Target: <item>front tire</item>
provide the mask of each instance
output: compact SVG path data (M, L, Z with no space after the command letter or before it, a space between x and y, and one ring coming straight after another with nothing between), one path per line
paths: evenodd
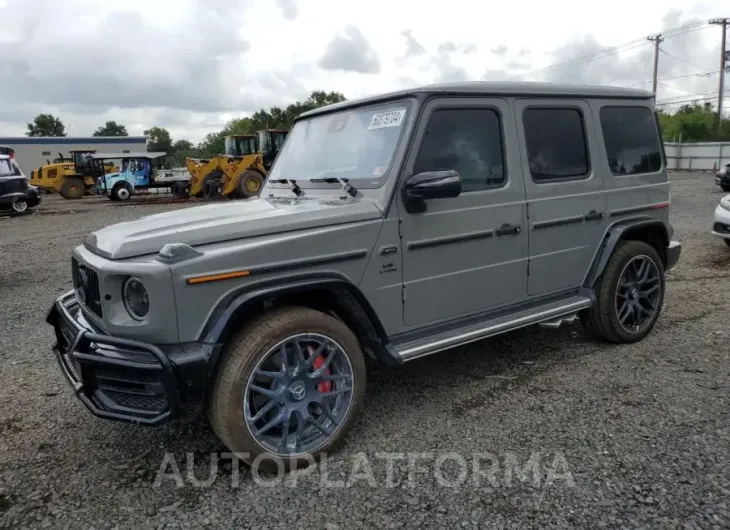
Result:
M126 183L122 183L115 186L111 192L110 199L116 201L126 201L130 199L132 195L132 191L130 185Z
M265 181L264 176L259 172L252 170L246 170L240 177L237 186L238 187L237 194L240 198L249 198L258 195Z
M223 443L249 465L255 464L258 469L275 472L282 466L285 471L306 466L341 444L358 416L363 404L366 380L364 357L357 338L349 328L332 316L304 307L281 307L258 317L233 337L227 346L214 382L208 407L211 426Z
M730 185L726 185L722 184L724 185L720 185L722 191L725 192L730 192Z
M581 319L586 329L593 335L600 339L615 343L634 343L644 338L652 329L661 312L664 298L665 280L663 263L656 250L650 245L642 241L627 240L619 243L595 286L596 298L595 305L581 314Z
M12 211L17 214L21 214L26 213L29 207L27 201L23 199L19 199L14 201L11 205Z

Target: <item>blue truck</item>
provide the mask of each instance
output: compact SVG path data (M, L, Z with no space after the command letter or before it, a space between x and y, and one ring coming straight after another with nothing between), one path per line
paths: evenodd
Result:
M132 152L128 153L95 153L88 155L99 168L103 167L105 161L114 160L121 160L121 171L105 174L101 171L97 172L95 187L95 193L108 196L111 201L125 201L138 192L152 189L169 188L173 187L176 182L188 183L189 177L185 175L162 176L157 174L157 170L153 167L152 161L167 154L164 152Z

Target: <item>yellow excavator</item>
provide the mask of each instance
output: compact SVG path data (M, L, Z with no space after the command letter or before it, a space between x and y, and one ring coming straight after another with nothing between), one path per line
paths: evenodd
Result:
M195 197L213 197L221 194L225 197L246 198L258 195L268 172L286 137L288 130L278 129L265 129L254 135L232 135L225 138L224 154L207 159L186 158L186 165L191 175L188 195Z
M88 156L97 152L91 148L83 150L69 150L70 158L66 158L60 153L58 158L31 172L30 184L46 191L56 192L66 199L79 199L86 195L93 195L95 182L93 165ZM105 173L117 172L118 170L111 162L104 166Z

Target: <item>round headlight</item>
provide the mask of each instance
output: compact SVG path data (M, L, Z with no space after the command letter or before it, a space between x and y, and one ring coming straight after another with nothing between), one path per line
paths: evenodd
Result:
M131 277L126 279L123 285L123 299L125 307L129 314L136 320L143 320L149 310L149 299L148 294L140 279L135 277Z
M730 195L727 195L720 200L720 205L727 210L730 210Z

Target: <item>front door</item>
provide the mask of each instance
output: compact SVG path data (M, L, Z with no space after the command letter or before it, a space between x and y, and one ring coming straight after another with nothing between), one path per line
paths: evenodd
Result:
M479 312L526 300L527 264L526 210L515 126L507 101L495 98L475 99L444 99L430 101L424 109L414 140L414 148L405 166L403 177L426 171L453 169L460 173L462 180L462 194L455 198L429 200L424 213L408 213L398 192L401 224L404 294L404 322L406 326L418 326Z
M608 223L604 175L595 137L595 125L590 105L581 100L538 100L520 99L515 102L515 115L522 147L522 165L528 204L529 228L529 269L528 292L531 296L548 295L580 286Z

